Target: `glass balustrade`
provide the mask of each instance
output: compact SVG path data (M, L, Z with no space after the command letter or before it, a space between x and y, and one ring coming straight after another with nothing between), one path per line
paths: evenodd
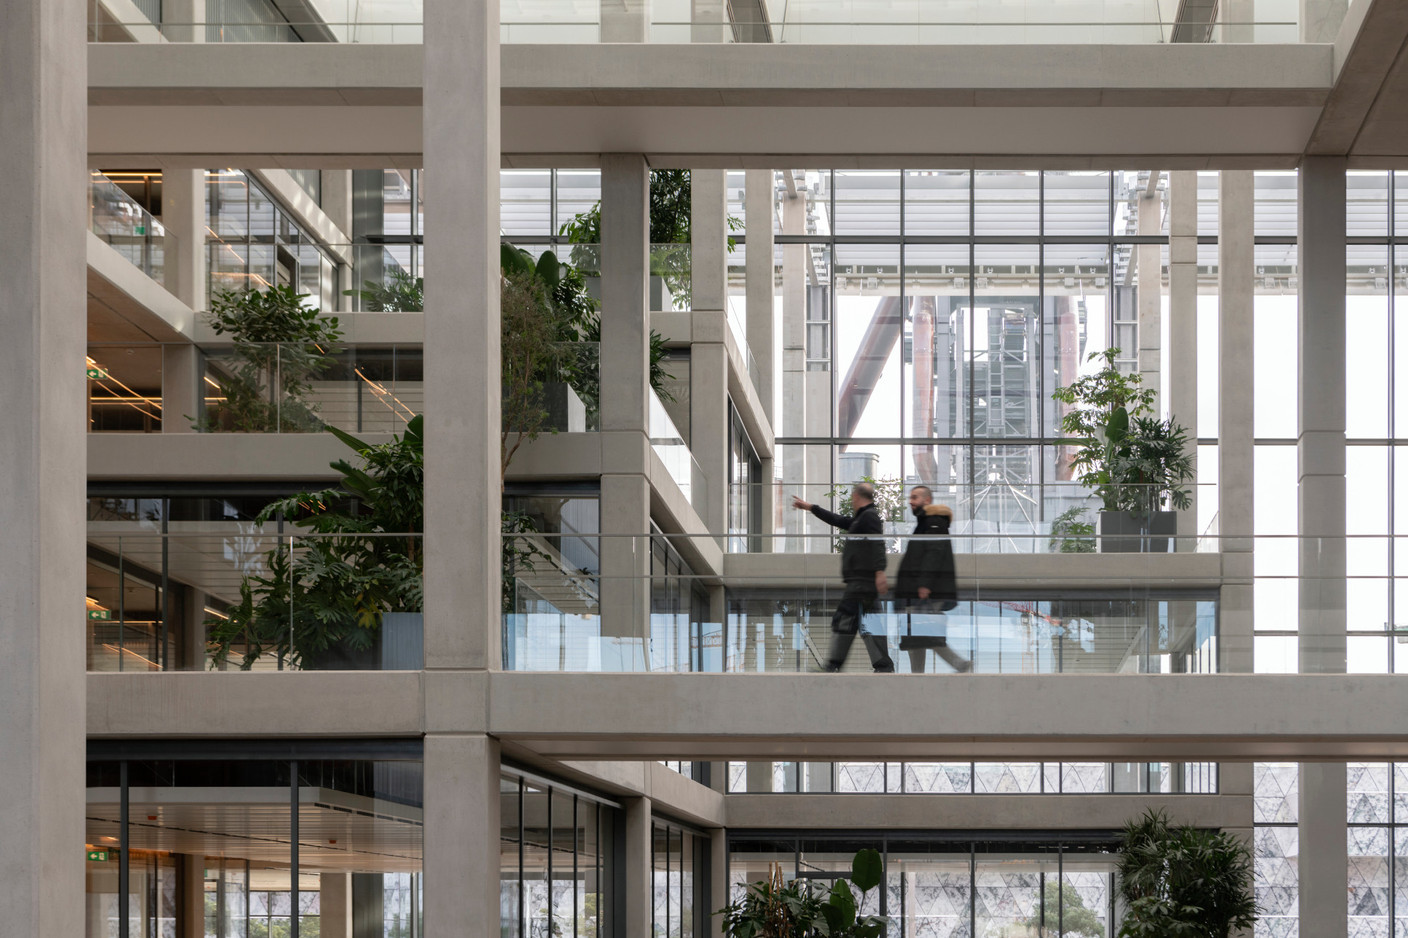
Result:
M652 391L649 398L649 433L652 449L685 498L690 502L701 516L707 515L707 492L702 469L691 453L689 446L671 418L659 394Z
M163 224L103 173L93 171L90 175L89 198L89 227L92 232L153 280L164 285L165 231Z
M120 510L90 510L87 544L86 653L88 671L235 670L416 670L422 667L421 585L423 552L421 535L368 533L323 536L279 531L279 524L164 521L125 516Z
M1166 492L1133 483L1110 488L1105 494L1113 510L1105 511L1101 493L1075 482L1021 483L995 481L978 484L931 484L934 505L948 506L952 513L948 536L955 553L990 554L1216 552L1216 485L1182 485L1189 498L1185 511L1173 511ZM793 497L847 515L851 484L779 483L731 484L729 494L731 525L726 542L730 552L829 553L840 550L840 532L809 513L793 508ZM917 521L906 500L913 485L894 479L873 479L884 524L888 552L901 552Z
M1155 44L1177 42L1224 43L1295 43L1301 41L1297 10L1256 6L1245 11L1172 5L1158 0L1007 0L980 4L959 0L811 0L720 6L712 16L686 0L655 0L634 8L612 9L596 0L503 0L500 35L502 43L594 44L599 42L873 44ZM89 21L92 41L423 43L423 0L317 0L292 14L265 0L208 0L204 19L197 23L162 16L159 6L139 6L124 18L99 3Z
M1225 557L1139 553L1036 557L958 554L951 593L922 603L897 596L899 556L890 556L884 590L847 588L836 556L801 554L722 555L709 535L621 535L521 532L503 535L501 598L502 668L526 671L722 673L870 672L877 667L905 674L1210 674L1229 669L1270 673L1301 671L1296 648L1313 659L1304 669L1357 674L1408 674L1408 629L1390 616L1396 582L1356 560L1347 577L1275 576L1268 559L1297 551L1304 558L1363 555L1399 539L1229 538L1219 545L1265 571L1231 575ZM178 520L149 499L94 498L89 509L86 644L89 670L408 669L418 668L423 546L420 534L309 535L290 522L246 520ZM1298 624L1297 603L1343 616L1346 625L1338 637ZM839 647L832 623L839 607L861 608L859 632ZM1224 649L1223 603L1239 603L1235 640ZM1247 593L1255 594L1255 619L1247 618Z

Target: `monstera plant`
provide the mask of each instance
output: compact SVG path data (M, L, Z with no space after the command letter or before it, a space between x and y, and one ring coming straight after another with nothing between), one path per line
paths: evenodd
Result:
M875 849L863 849L853 857L850 881L838 877L827 891L811 881L798 878L786 881L779 865L774 864L768 879L750 884L741 898L715 913L723 917L723 932L729 938L880 938L885 932L889 920L885 917L859 914L866 895L883 882L883 858Z

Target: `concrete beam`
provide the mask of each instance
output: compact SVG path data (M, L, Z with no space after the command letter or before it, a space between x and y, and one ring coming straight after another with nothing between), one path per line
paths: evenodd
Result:
M88 734L93 737L215 738L243 734L254 724L277 736L416 736L428 729L421 712L447 714L462 732L483 732L542 757L567 760L748 759L812 761L842 759L1140 761L1381 761L1408 758L1408 731L1399 715L1408 711L1408 684L1391 675L984 675L947 678L928 675L773 675L444 672L434 678L414 672L168 673L88 674ZM1013 700L1037 701L1020 722L1010 719Z
M129 737L212 738L249 735L253 726L265 737L421 736L424 731L422 716L422 675L417 672L283 672L244 672L90 673L87 677L87 733L90 738ZM473 695L456 699L464 705L463 722L483 726L483 709L472 707Z
M844 759L986 759L1137 761L1239 761L1396 759L1408 755L1408 730L1399 716L1408 706L1408 685L1392 676L1258 675L1029 675L935 678L931 676L556 674L493 674L491 733L554 758L593 759L652 758L815 760ZM1013 700L1041 701L1018 721L1010 719Z
M329 463L349 457L350 450L330 433L290 434L209 433L123 434L92 433L87 438L89 480L154 481L185 481L218 480L226 482L286 480L319 484L341 478ZM390 441L391 434L360 434L360 438L374 445Z
M1361 0L1350 6L1335 40L1335 83L1325 102L1323 111L1307 143L1306 155L1345 155L1351 152L1393 72L1401 67L1408 36L1408 6L1394 0Z

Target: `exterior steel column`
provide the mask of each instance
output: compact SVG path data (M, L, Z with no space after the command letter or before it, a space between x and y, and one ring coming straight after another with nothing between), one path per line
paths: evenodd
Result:
M773 202L774 172L770 170L750 170L745 173L746 201L745 219L746 229L746 323L747 341L756 362L758 373L758 391L764 413L772 425L774 404L774 263Z
M6 535L0 554L0 644L0 785L7 807L0 815L0 926L7 935L67 936L84 934L85 733L84 606L85 379L80 368L85 352L87 197L86 147L87 89L86 4L78 0L9 0L4 4L0 43L4 93L0 97L0 179L0 212L17 236L8 239L0 257L0 363L8 399L0 418L0 527Z
M648 431L650 408L649 363L648 264L649 245L648 200L649 170L642 154L604 154L602 158L601 241L601 427L603 456L600 499L602 584L601 589L602 636L630 637L634 641L620 644L620 661L601 663L605 670L638 670L645 667L650 572L649 540L650 508L649 468L652 456Z
M616 874L624 876L626 908L621 911L627 938L635 938L653 935L653 865L652 802L648 796L625 799L625 846L624 867Z
M426 217L427 312L425 318L426 453L425 458L425 667L494 669L500 666L501 494L500 432L499 191L499 2L491 0L465 4L454 0L431 0L425 6L425 155L427 202L436 206Z
M1313 157L1304 159L1299 173L1298 442L1299 470L1299 665L1303 673L1344 673L1346 665L1345 420L1346 339L1345 260L1346 239L1346 161L1341 158ZM1330 938L1347 935L1346 765L1316 763L1300 765L1299 911L1302 935Z
M1218 525L1224 557L1224 579L1220 600L1219 619L1222 672L1250 672L1252 668L1253 602L1252 566L1253 500L1253 303L1254 297L1253 174L1248 171L1223 171L1219 183L1220 224L1219 237L1219 438L1218 461L1219 496Z
M717 170L694 170L691 174L691 240L692 338L690 368L690 450L705 473L705 498L701 501L696 495L695 504L710 534L726 534L729 502L729 411L727 337L726 201L725 172Z
M498 740L482 735L429 734L424 740L424 914L426 938L499 938L500 816L500 756Z

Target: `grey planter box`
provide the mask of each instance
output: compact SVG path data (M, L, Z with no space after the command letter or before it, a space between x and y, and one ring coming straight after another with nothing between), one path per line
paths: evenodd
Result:
M303 666L304 670L419 670L423 668L423 613L383 613L381 626L374 638L372 648L352 650L340 645L304 657Z
M1097 531L1099 535L1098 551L1108 553L1141 552L1169 552L1171 541L1177 533L1177 511L1155 511L1148 514L1141 514L1100 510L1098 514Z

